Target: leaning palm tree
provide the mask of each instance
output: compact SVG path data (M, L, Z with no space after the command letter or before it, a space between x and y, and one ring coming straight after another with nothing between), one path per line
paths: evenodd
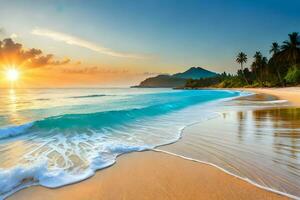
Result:
M293 65L294 64L296 64L300 59L300 37L298 33L296 32L292 32L294 33L289 34L289 40L284 41L282 46L281 47L282 53L282 57L288 62Z
M244 74L244 71L243 64L247 62L247 55L243 52L239 52L241 53L238 53L236 60L236 62L240 64L241 66L241 70L245 80L247 84L249 84L247 79L246 78Z
M284 83L281 76L280 69L280 61L281 53L279 44L277 42L273 42L271 46L271 48L269 52L269 53L273 55L272 56L269 61L269 67L273 68L273 70L275 70L277 74L278 79L282 86L284 86Z

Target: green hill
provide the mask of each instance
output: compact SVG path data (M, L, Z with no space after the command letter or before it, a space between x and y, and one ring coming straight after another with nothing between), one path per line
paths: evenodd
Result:
M214 77L218 75L217 73L209 71L200 67L191 67L191 68L184 72L175 74L173 75L160 75L153 77L148 78L141 82L138 86L134 86L134 87L153 88L165 87L168 88L181 87L185 86L187 80L190 79L198 79L203 78Z

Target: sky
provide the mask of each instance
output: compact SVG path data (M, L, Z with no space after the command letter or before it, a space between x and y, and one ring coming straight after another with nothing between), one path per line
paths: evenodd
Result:
M287 39L287 33L300 32L300 0L294 0L175 0L103 0L99 1L91 0L25 0L8 1L0 0L0 39L11 38L14 44L21 44L22 51L29 53L32 48L42 51L38 54L34 54L29 58L36 61L35 65L22 61L13 64L21 71L19 86L25 87L114 87L135 85L145 78L163 73L174 73L183 71L193 66L200 66L212 71L235 73L239 66L235 61L236 54L241 51L245 52L248 56L249 60L246 65L250 65L251 59L256 51L261 51L265 56L269 56L269 50L271 43L276 41L280 43ZM4 69L12 65L11 60L9 64L2 60L0 68ZM0 79L0 87L8 83L3 75ZM41 66L36 66L41 62Z

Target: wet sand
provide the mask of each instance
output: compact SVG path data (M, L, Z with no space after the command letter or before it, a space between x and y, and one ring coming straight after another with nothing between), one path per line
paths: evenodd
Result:
M238 110L234 112L234 108L230 104L230 111L221 112L220 116L185 128L183 132L183 136L180 140L173 144L159 147L159 149L178 155L213 164L236 176L249 179L253 182L261 186L300 197L300 167L299 163L300 153L300 108L284 107L271 107L265 108L265 103L262 105L257 105L255 109ZM234 102L241 100L235 100Z
M80 200L113 199L135 199L139 200L144 199L287 199L287 197L261 189L247 182L226 173L217 168L205 164L183 159L179 157L157 152L149 151L146 152L132 153L118 157L116 164L106 169L98 171L93 177L82 182L60 188L54 189L45 188L40 186L34 186L20 191L8 198L20 200L37 199L51 200L52 199ZM300 88L288 88L286 89L246 89L252 91L274 95L281 99L286 99L290 101L295 105L300 105Z
M32 199L41 200L59 199L70 200L92 200L107 199L111 200L124 199L135 199L139 200L148 199L159 199L163 200L172 199L181 199L190 200L199 199L199 200L216 199L288 199L275 193L268 192L227 174L216 168L206 165L158 152L147 151L147 152L132 153L119 157L116 164L109 168L102 170L88 180L75 184L56 189L51 189L35 186L23 190L15 194L7 199L26 200Z
M268 95L273 95L283 100L287 100L296 106L300 106L300 87L288 87L286 88L245 88L247 89L243 88L240 90L253 91L251 92L270 94Z

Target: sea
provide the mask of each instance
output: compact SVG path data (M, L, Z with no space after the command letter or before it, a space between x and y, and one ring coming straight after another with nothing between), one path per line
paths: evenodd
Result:
M118 156L129 152L149 150L178 141L181 137L182 130L186 127L217 116L218 114L212 111L212 107L234 98L250 94L245 92L221 90L182 90L160 89L122 88L96 88L90 89L84 88L78 89L71 88L67 89L0 89L0 198L4 198L23 188L35 185L39 185L51 188L59 187L86 179L94 175L96 171L110 166L115 163Z

